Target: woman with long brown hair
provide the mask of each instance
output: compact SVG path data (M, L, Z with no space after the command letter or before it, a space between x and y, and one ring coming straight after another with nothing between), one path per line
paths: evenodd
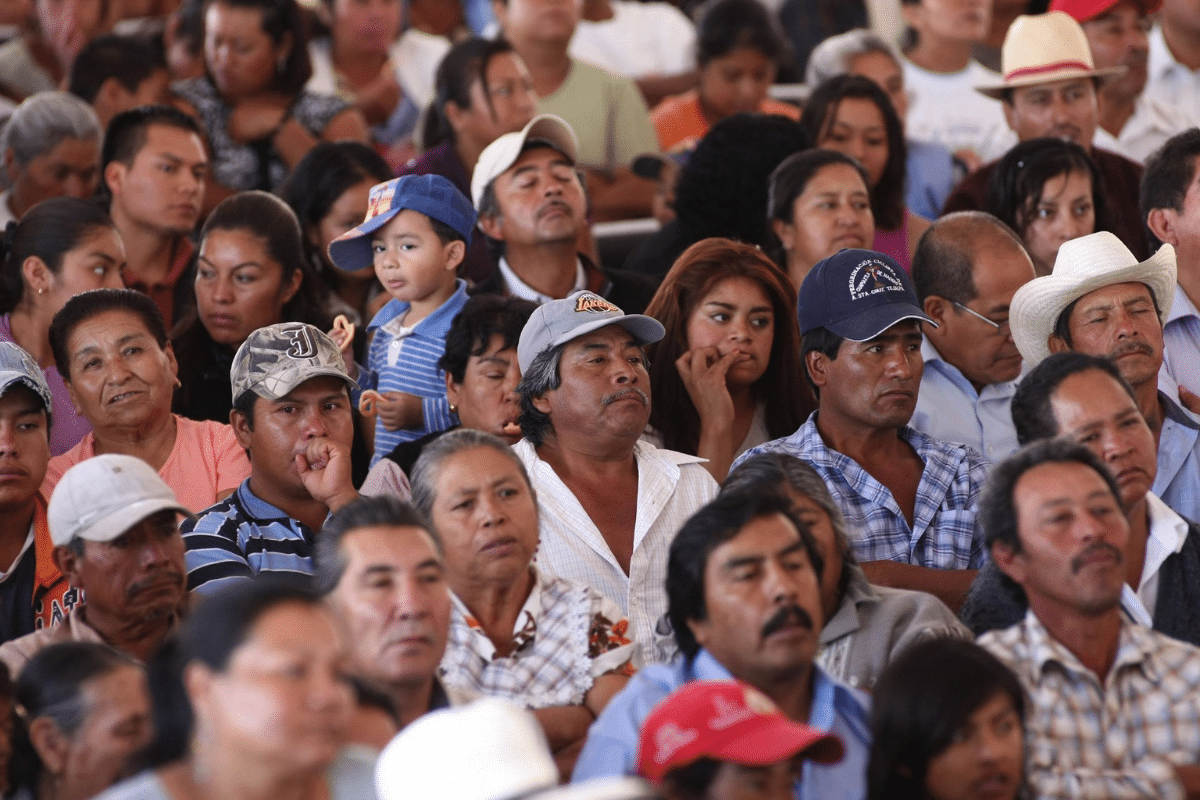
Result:
M793 433L816 405L802 377L799 335L795 316L796 294L786 275L757 248L727 239L707 238L689 247L674 264L645 312L665 325L666 337L648 347L653 401L650 426L664 447L708 458L707 470L721 482L736 456L750 447Z

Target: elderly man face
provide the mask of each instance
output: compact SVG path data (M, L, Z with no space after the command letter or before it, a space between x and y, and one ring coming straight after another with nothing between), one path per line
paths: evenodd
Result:
M532 399L534 406L549 417L557 434L567 430L588 437L637 439L649 419L651 398L649 378L644 353L636 337L622 326L613 324L572 339L564 348L559 363L560 386Z
M586 223L586 202L582 185L570 159L557 150L547 145L533 147L525 151L510 168L496 177L493 184L499 216L482 215L479 222L481 229L494 239L504 241L508 247L575 242L581 226Z
M450 596L444 576L444 568L429 533L414 526L373 526L355 529L344 535L338 551L346 566L328 601L347 637L352 669L358 674L385 684L422 683L433 677L445 649L450 615Z
M1082 462L1047 462L1027 470L1017 481L1012 492L1021 549L1015 551L1001 543L994 544L992 554L1001 570L1023 588L1032 608L1042 620L1050 616L1098 615L1110 612L1119 602L1124 578L1123 555L1130 529L1117 499L1099 473Z
M1098 112L1095 86L1092 77L1081 77L1028 86L1013 88L1008 101L1003 104L1007 122L1020 141L1041 137L1056 137L1072 140L1089 151L1098 122Z
M1114 77L1105 87L1105 92L1112 91L1123 97L1135 98L1143 91L1147 80L1148 36L1151 26L1150 21L1139 5L1131 0L1120 0L1102 13L1081 23L1097 69L1125 66L1128 71L1122 76Z
M1162 362L1163 345L1162 328L1153 295L1146 284L1129 282L1104 287L1081 297L1072 308L1067 322L1070 342L1052 334L1048 344L1052 353L1073 350L1091 355L1106 357L1114 362L1127 382L1135 388L1155 379Z
M161 511L147 517L110 542L76 540L73 544L56 547L54 556L57 565L73 586L86 592L88 616L94 625L96 616L106 617L110 626L117 621L127 627L137 627L138 623L158 621L177 612L186 590L183 541L179 534L176 511Z

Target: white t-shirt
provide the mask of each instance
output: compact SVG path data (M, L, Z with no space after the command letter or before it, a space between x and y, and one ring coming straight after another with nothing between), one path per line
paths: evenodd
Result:
M937 73L928 71L903 59L904 78L910 99L905 131L909 138L937 143L953 152L964 148L972 150L986 163L999 158L1018 141L1007 124L1001 102L984 96L975 90L977 86L1001 83L1003 77L972 60L964 70L956 73Z
M656 75L674 75L690 71L695 67L695 49L696 33L693 23L676 7L666 2L637 2L630 0L612 0L613 19L597 22L580 20L568 49L571 56L634 79Z
M1148 79L1142 95L1170 108L1183 118L1184 126L1178 132L1200 124L1200 70L1193 71L1178 61L1167 46L1160 24L1156 24L1149 35Z

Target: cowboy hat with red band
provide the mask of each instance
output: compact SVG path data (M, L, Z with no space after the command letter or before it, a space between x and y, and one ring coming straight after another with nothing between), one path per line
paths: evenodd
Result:
M995 99L1004 99L1007 90L1022 87L1081 78L1108 78L1123 75L1128 69L1124 66L1096 70L1089 45L1080 23L1063 11L1053 11L1045 14L1019 16L1009 28L1002 46L1001 57L1004 80L999 84L976 87L977 91Z

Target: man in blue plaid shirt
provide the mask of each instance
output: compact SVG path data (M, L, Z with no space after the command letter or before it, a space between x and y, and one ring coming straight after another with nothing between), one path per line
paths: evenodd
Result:
M935 325L921 310L910 278L892 258L869 250L844 250L814 265L799 290L798 313L806 374L819 397L820 407L793 435L750 449L742 459L759 452L784 451L809 461L825 481L848 522L855 554L872 583L931 592L957 610L983 559L982 538L975 525L975 504L989 464L980 454L965 445L935 440L907 426L916 404L923 369L921 324Z

